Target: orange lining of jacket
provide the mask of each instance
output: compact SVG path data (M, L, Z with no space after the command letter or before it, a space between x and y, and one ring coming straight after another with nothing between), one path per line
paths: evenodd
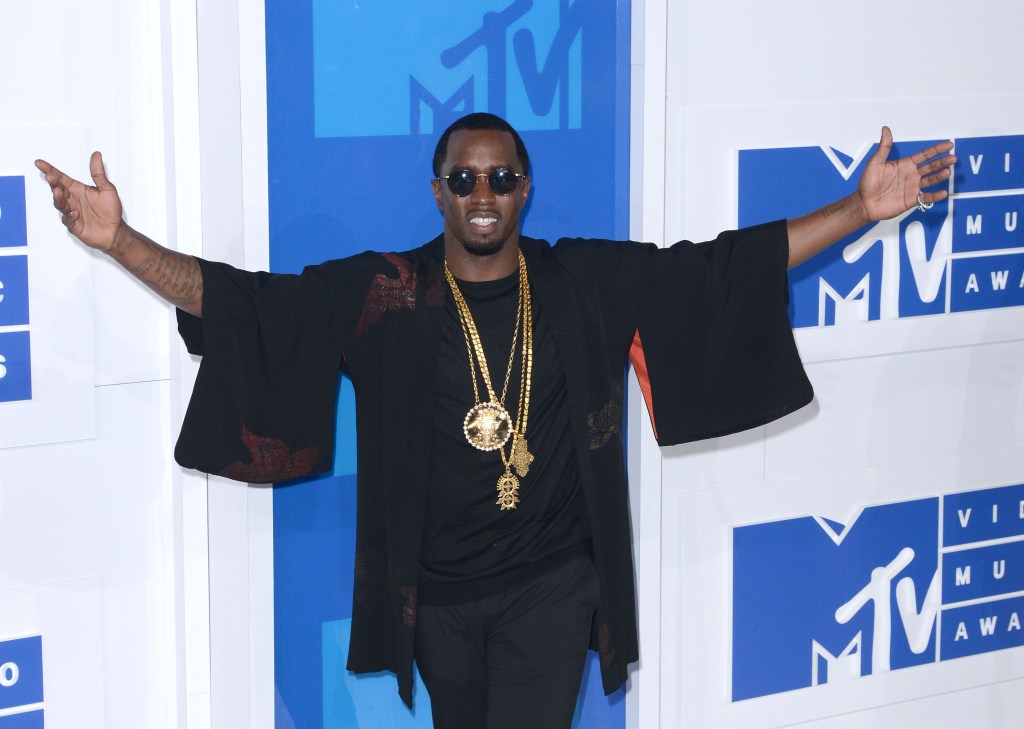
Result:
M655 437L657 441L657 430L654 412L649 375L642 344L638 328L634 334L633 341L630 348L629 355L646 403Z

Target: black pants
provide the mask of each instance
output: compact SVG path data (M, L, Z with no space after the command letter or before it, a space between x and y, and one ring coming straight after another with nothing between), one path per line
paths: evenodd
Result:
M479 601L455 606L418 606L415 655L417 666L429 692L435 729L569 729L573 717L599 591L597 576L590 555L576 558L521 586Z

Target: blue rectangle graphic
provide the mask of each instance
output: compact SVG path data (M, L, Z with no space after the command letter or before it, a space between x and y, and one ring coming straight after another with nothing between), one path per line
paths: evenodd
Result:
M1024 485L1020 484L865 508L847 524L809 516L733 528L733 630L732 701L736 701L944 660L1023 645L1021 623L1024 605ZM946 549L939 548L940 501L943 539ZM948 550L977 543L982 546Z
M809 516L733 529L733 642L732 701L737 701L935 661L935 622L937 606L938 499L934 498L866 508L848 525Z
M1014 194L974 198L958 198L953 207L953 238L952 253L958 253L997 250L1024 247L1024 195Z
M387 3L340 3L333 0L313 0L313 78L316 136L322 138L422 134L438 132L460 116L476 109L487 109L505 118L520 131L580 128L582 120L582 39L588 19L586 3L535 3L531 0L477 0L459 3L432 3L427 12L421 0L397 0Z
M10 709L43 702L43 681L42 640L41 636L28 637L0 642L0 710Z
M0 717L0 729L44 729L44 711L41 709Z
M30 400L32 395L30 336L29 332L7 332L0 334L0 403L16 401Z
M1016 647L1024 645L1024 632L1021 628L1021 618L1024 613L1024 598L1019 597L989 602L958 608L942 610L942 627L941 660L945 660Z
M1024 305L1024 253L1016 253L958 259L952 261L950 271L951 285L950 311L957 312Z
M943 546L955 546L1024 535L1024 484L954 494L944 497Z
M942 592L944 605L970 600L1007 595L1024 590L1024 540L948 553L943 556L942 574Z
M971 138L957 138L955 152L959 160L955 169L953 181L955 193L994 191L1024 188L1024 135Z
M28 260L27 256L0 256L0 326L29 325L29 297Z
M21 176L0 176L0 247L18 247L27 245L27 222L25 188L25 178Z

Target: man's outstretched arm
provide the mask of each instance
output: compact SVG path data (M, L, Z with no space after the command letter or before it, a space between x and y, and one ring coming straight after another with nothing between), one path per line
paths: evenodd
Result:
M108 254L133 275L170 303L195 316L201 316L203 286L201 270L197 261L190 256L165 248L128 226L122 218L122 205L114 185L107 179L100 153L95 151L90 158L90 172L94 185L89 186L67 175L44 160L36 160L35 165L43 174L52 191L54 207L62 214L62 222L69 231L86 245Z
M793 268L829 246L869 223L898 216L918 204L920 193L920 201L929 204L945 199L949 194L945 189L926 193L922 190L948 179L957 157L948 153L953 147L952 142L943 142L904 158L891 161L887 159L892 147L892 134L888 127L883 127L880 141L876 151L868 161L860 178L857 191L840 200L806 215L787 221L789 240L789 268Z

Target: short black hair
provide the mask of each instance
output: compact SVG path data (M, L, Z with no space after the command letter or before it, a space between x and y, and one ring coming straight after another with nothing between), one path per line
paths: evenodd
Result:
M441 166L446 156L449 139L454 132L462 130L496 130L510 133L513 138L517 156L522 166L522 173L528 176L530 168L529 157L524 143L517 131L505 120L498 116L487 112L473 112L458 119L449 126L442 134L435 149L433 160L433 173L435 178L440 176Z

